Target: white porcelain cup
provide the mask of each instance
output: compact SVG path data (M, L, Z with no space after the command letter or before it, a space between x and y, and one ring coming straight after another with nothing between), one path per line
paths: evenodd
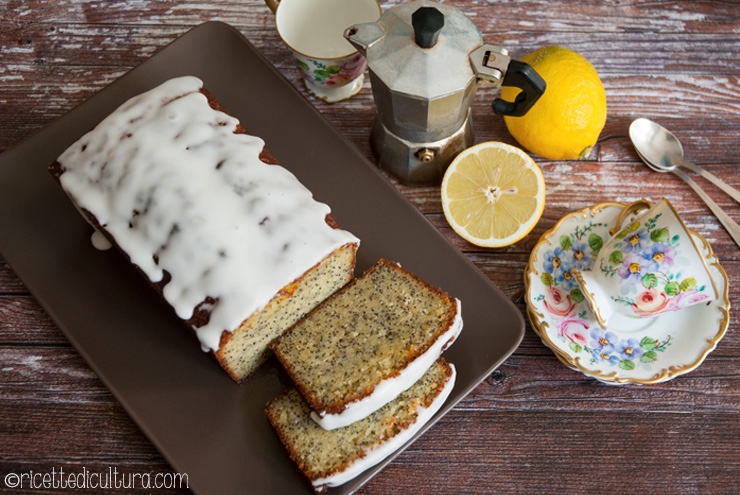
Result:
M345 29L355 24L376 21L383 12L377 0L264 0L275 15L276 28L279 35L290 51L304 78L303 80L308 91L318 98L331 103L345 100L358 93L362 87L367 60L343 36Z
M616 225L608 232L613 236L605 242L595 257L592 268L587 271L572 270L600 326L605 329L615 314L636 318L652 317L666 312L680 310L696 304L707 304L719 296L705 259L689 231L676 211L667 199L663 199L653 206L647 201L641 200L626 206L617 219Z

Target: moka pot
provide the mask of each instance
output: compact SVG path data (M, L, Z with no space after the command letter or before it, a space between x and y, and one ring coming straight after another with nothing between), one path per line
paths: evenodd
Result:
M427 0L418 0L387 9L376 22L358 24L345 29L344 37L366 57L376 109L371 135L371 145L379 166L405 183L438 183L452 159L461 151L472 145L474 140L471 115L471 105L479 82L493 86L514 86L522 89L513 103L497 98L492 104L494 113L502 115L523 116L545 91L545 82L529 65L511 59L503 47L483 44L481 31L456 7Z

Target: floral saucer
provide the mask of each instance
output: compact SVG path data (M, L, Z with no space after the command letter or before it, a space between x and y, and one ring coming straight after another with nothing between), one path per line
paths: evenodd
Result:
M570 290L579 287L570 269L590 270L595 252L610 236L608 231L625 205L614 203L602 203L568 214L543 235L532 251L525 273L526 297L529 318L535 332L566 366L606 383L615 384L633 383L640 384L660 383L697 368L723 337L729 324L728 278L705 239L695 232L690 232L704 257L717 286L719 298L711 302L652 317L639 319L626 317L610 321L608 331L600 327L587 302L578 292Z

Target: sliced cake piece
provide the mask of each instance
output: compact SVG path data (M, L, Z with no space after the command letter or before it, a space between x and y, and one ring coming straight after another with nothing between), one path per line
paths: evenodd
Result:
M377 464L397 450L420 430L440 408L454 387L456 372L455 367L440 357L415 384L395 399L367 417L344 428L332 430L325 430L310 418L310 408L296 389L291 388L268 403L265 411L291 458L309 479L317 493L351 480L367 469Z
M321 304L270 345L313 411L312 416L325 430L346 426L367 416L387 403L415 383L441 354L458 336L462 327L459 302L388 260L381 261Z

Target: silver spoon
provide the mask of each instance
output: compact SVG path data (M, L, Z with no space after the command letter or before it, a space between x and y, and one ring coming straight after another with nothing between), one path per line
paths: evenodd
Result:
M711 174L683 159L683 151L680 143L668 130L647 119L642 118L634 120L629 129L630 138L640 158L652 169L659 172L672 172L686 182L704 201L736 243L740 247L740 226L721 209L696 182L684 173L677 165L685 166L696 171L723 189L735 199L740 201L740 193ZM680 164L676 158L680 158Z
M638 118L630 125L630 136L633 143L644 160L653 169L660 172L674 171L678 167L684 167L698 174L714 184L740 203L740 191L730 186L719 178L691 162L685 159L681 143L670 131L658 124L648 119Z

